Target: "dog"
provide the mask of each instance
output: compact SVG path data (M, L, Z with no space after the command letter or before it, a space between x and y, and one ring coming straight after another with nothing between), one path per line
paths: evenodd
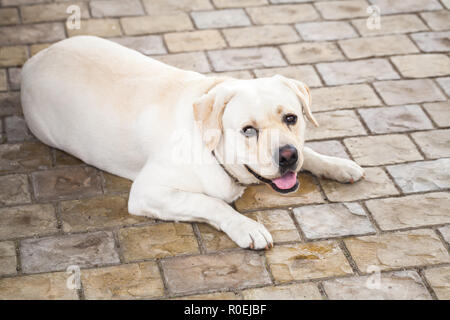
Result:
M164 220L205 222L224 232L240 247L258 250L274 246L272 236L263 225L237 212L229 204L241 196L247 185L263 182L279 193L295 192L298 187L297 174L302 168L316 175L346 183L356 182L364 176L364 170L353 161L322 155L304 146L306 121L318 125L311 111L311 96L308 87L300 81L279 76L241 81L230 77L208 76L172 67L108 40L90 36L79 36L63 40L38 53L24 64L21 80L21 99L25 120L32 133L45 144L64 151L97 168L133 181L129 195L128 210L131 214Z

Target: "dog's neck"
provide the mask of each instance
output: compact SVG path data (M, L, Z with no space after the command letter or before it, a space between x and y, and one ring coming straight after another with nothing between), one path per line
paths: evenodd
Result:
M257 179L252 176L243 165L229 165L225 163L219 153L216 154L213 149L212 154L213 156L224 171L233 181L237 185L246 187L256 183L261 183ZM243 179L237 179L238 175L240 177L247 177Z

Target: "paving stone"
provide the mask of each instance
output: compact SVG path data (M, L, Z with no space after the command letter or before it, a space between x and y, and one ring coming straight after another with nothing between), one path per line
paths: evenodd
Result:
M305 145L310 148L319 153L325 155L337 157L349 159L349 157L344 147L340 141L334 140L330 140L326 141L308 142Z
M379 80L400 79L399 75L396 73L387 60L383 59L369 59L367 60L362 60L350 62L344 62L322 63L317 64L317 68L327 85L338 85L354 83L369 82Z
M8 89L7 76L6 70L0 70L0 91L6 91Z
M414 78L418 78L440 76L444 76L450 74L450 58L443 54L422 54L418 55L398 56L390 58L399 71L404 77Z
M98 18L109 17L132 16L143 15L144 11L139 0L130 0L126 1L116 0L96 0L94 1L90 1L90 5L92 16Z
M155 15L161 13L179 11L206 10L208 10L213 8L209 1L210 0L142 0L147 13L150 15Z
M232 49L207 52L210 58L215 71L228 71L255 68L278 67L285 66L287 65L280 53L278 49L270 47L262 47L258 48Z
M414 41L422 51L429 52L446 52L450 50L450 32L425 32L421 33L418 33L410 35Z
M351 201L395 195L399 194L394 185L384 171L380 168L365 168L365 179L352 184L344 184L334 181L326 179L322 179L320 182L329 200L335 202Z
M53 273L41 274L0 279L0 299L5 300L77 300L78 298L77 290L67 289L67 282L69 275L64 272L60 272L58 273Z
M447 101L445 102L427 103L423 105L428 114L429 114L435 123L440 127L445 127L450 126L450 102Z
M331 20L345 19L359 17L365 17L369 14L365 11L369 5L366 1L356 0L347 0L343 1L333 1L319 2L315 3L316 8L319 10L323 18Z
M27 47L25 46L1 46L0 49L0 67L4 67L19 66L21 65L27 60L28 56Z
M35 195L38 200L56 200L70 197L70 198L101 194L101 180L96 169L89 167L72 167L70 168L63 168L46 171L35 172L32 174L33 184Z
M336 279L327 281L323 283L324 287L329 299L336 300L425 300L429 300L431 297L421 280L420 276L414 271L400 271L402 272L385 273L381 274L379 279L376 275ZM378 278L380 282L378 283Z
M300 22L305 21L310 21L315 20L319 18L319 16L311 4L294 4L290 5L266 6L259 7L247 8L246 10L255 24L280 24L278 23L288 24Z
M430 161L416 162L412 163L388 166L387 169L396 182L405 193L425 191L433 191L450 187L450 172L447 170L450 164L450 159L437 159L439 160Z
M275 208L285 206L316 203L321 203L324 201L316 184L313 177L309 175L301 173L298 177L300 185L297 192L281 195L265 184L256 185L247 187L243 195L235 203L236 208L239 212L265 208Z
M0 239L8 239L56 233L58 230L54 206L49 204L35 204L37 205L32 205L4 208L0 209Z
M30 46L30 56L33 56L39 52L47 48L53 44L51 43L44 43L42 44L34 44Z
M203 245L207 252L213 252L227 249L238 248L238 246L223 232L218 230L207 224L202 223L198 225L198 229L200 233L202 240Z
M114 238L111 232L100 231L93 233L67 235L43 238L21 240L21 260L23 273L33 273L64 270L71 265L76 265L81 268L120 262L119 257L115 249Z
M265 287L260 288L248 289L241 292L245 300L321 300L322 298L320 293L316 285L312 283L301 283L297 284L286 285Z
M439 229L440 233L442 234L445 241L450 244L450 226L448 225L440 228Z
M9 116L11 117L6 117L4 121L5 125L5 130L7 137L8 142L17 142L22 141L29 140L33 139L33 136L29 130L25 121L23 117L19 116Z
M450 95L450 77L447 77L443 78L437 78L436 80L438 83L443 89L447 95Z
M356 85L349 85L321 88L311 89L311 95L313 100L312 105L312 111L324 111L349 108L376 106L382 104L371 87L365 84L358 84Z
M202 73L210 72L211 70L207 58L203 52L192 52L188 53L181 53L159 56L152 57L162 62L173 66L181 69L194 71Z
M192 12L191 15L197 28L201 29L218 28L236 27L243 26L248 26L252 24L243 9L223 9L225 10L207 11L202 11Z
M271 210L267 211L262 211L252 212L245 215L248 217L259 222L264 225L271 234L275 243L280 242L296 241L300 241L301 239L296 227L289 214L286 210Z
M291 64L299 64L320 62L325 61L330 61L341 60L345 59L335 44L330 42L314 43L302 42L304 43L299 43L282 45L281 48L287 59Z
M284 282L288 282L294 280L302 280L351 274L352 270L340 248L335 242L329 241L276 246L271 250L266 252L266 256L267 262L274 278L277 283Z
M420 15L433 30L439 31L446 30L450 29L450 12L447 10L441 10L443 11L424 12L420 14Z
M381 81L374 83L374 87L379 93L385 102L390 105L398 105L412 103L416 103L438 101L446 100L444 96L433 82L431 79L418 79L416 80Z
M163 43L161 36L150 35L152 36L121 37L119 38L113 38L109 39L131 49L138 51L145 55L162 54L167 53Z
M362 207L356 203L341 203L337 204L328 204L312 206L304 206L293 209L294 215L304 234L310 239L314 239L363 234L371 233L375 232Z
M102 172L104 179L105 193L129 193L132 183L130 180L117 176L104 172Z
M258 69L254 70L256 77L270 77L277 74L282 75L286 77L299 80L303 82L310 87L317 87L322 85L321 81L313 67L309 65L304 65L300 66L293 66L278 68L262 69Z
M108 299L146 299L164 296L164 287L158 267L155 262L145 262L143 263L131 264L95 269L84 270L81 272L83 289L86 299L91 300Z
M206 74L209 76L230 77L240 79L252 79L255 77L249 72L251 71L240 70L242 71L238 71L220 72L216 72Z
M191 225L186 223L162 223L143 227L136 227L124 228L119 231L119 238L123 252L124 258L126 261L173 256L179 254L194 253L198 253L198 245Z
M65 37L64 27L62 23L42 23L44 24L23 25L0 27L0 46L20 45L39 42L52 42L64 39Z
M416 142L424 153L426 157L432 159L444 157L450 157L450 129L445 130L437 130L422 132L413 133L411 136Z
M228 42L231 47L239 47L254 46L286 43L299 41L299 38L295 30L291 26L283 25L279 25L277 26L262 26L239 28L225 29L223 32Z
M235 289L258 285L271 284L270 278L265 266L264 260L258 253L246 250L237 252L222 253L211 255L203 255L173 258L162 260L161 263L165 279L170 293L175 294L184 294L201 291Z
M0 25L12 25L20 23L19 21L20 21L17 8L4 8L0 9Z
M276 4L291 3L295 3L310 2L310 0L268 0L271 2L269 3Z
M28 23L45 22L63 20L63 21L68 19L70 15L67 11L68 7L72 5L78 6L80 10L79 12L82 19L89 18L89 10L86 2L78 1L69 1L62 3L40 4L28 6L22 6L20 9L23 23Z
M29 190L28 177L22 174L13 174L9 175L0 176L0 205L10 205L28 203L31 201L31 198Z
M10 87L11 90L20 90L21 76L21 68L13 67L15 68L9 68L8 71L8 75Z
M205 50L220 49L226 47L225 41L218 30L204 30L202 31L198 31L179 33L170 33L164 35L165 41L168 47L169 51L174 52Z
M3 241L1 242L0 243L0 276L3 275L12 275L17 273L16 267L17 265L17 260L16 255L15 246L14 242L10 241Z
M424 273L427 279L437 296L441 300L450 300L450 267L441 267L437 268L429 269L425 270Z
M450 205L450 195L447 193L426 193L428 194L413 195L396 198L370 200L366 202L367 207L382 230L393 230L411 227L416 227L446 223L450 223L450 214L447 209Z
M0 115L3 116L8 115L17 114L21 112L20 96L20 92L7 92L1 93L0 91Z
M214 5L219 8L224 8L243 7L247 7L263 5L267 4L267 0L213 0Z
M191 295L179 297L171 298L171 300L241 300L240 296L237 294L233 292L215 292L215 293L193 295Z
M83 164L83 162L79 159L63 151L55 149L53 149L54 151L55 166L57 167L64 166L71 166Z
M380 22L381 24L379 29L373 28L369 29L367 26L367 19L360 19L352 20L352 24L358 29L359 33L363 36L370 36L383 35L415 32L428 30L425 24L416 15L408 14L400 14L402 15L382 16Z
M369 272L368 267L377 266L382 270L442 263L448 263L450 260L448 253L437 236L432 230L426 229L421 229L403 232L389 233L381 235L365 236L343 240L360 270L364 272Z
M419 130L432 129L433 127L430 121L426 115L418 105L407 105L403 106L382 107L359 109L358 111L372 133L383 133L402 132L414 130Z
M416 47L406 35L389 35L387 36L381 36L374 38L370 37L340 40L339 44L346 55L351 59L357 59L371 57L390 55L396 55L412 53L416 53L419 51Z
M335 111L319 113L314 115L317 121L320 125L318 128L313 125L307 124L306 140L312 140L323 139L347 136L364 135L367 133L353 110L341 110L339 111Z
M325 41L334 40L357 37L357 34L348 22L338 21L328 21L326 22L313 22L297 24L295 26L298 31L302 37L306 41Z
M46 0L3 0L2 3L3 6L14 6L26 4L32 4L46 2Z
M438 10L442 8L437 0L405 0L401 1L391 0L370 0L371 4L376 5L380 8L380 12L384 14L401 13L423 11L434 10Z
M443 1L441 1L443 5L444 3L444 6L448 9L450 9L450 1L448 0L442 0Z
M66 25L67 33L69 37L80 35L90 35L102 37L115 37L121 35L121 29L118 20L114 19L92 19L88 20L81 20L80 25L80 29L69 29Z
M416 148L412 141L405 135L381 135L379 136L372 136L356 138L349 138L344 140L344 143L353 157L353 158L359 165L366 166L374 166L418 160L422 160L423 158Z
M62 221L62 227L64 232L68 232L91 231L96 229L130 225L145 222L154 221L151 219L129 214L127 208L127 199L121 196L106 196L108 197L93 198L81 200L66 201L60 202L60 217Z
M167 13L155 15L139 17L126 17L120 19L123 30L126 35L142 35L154 33L181 31L189 30L193 29L191 21L186 13L182 12L174 12L170 13Z

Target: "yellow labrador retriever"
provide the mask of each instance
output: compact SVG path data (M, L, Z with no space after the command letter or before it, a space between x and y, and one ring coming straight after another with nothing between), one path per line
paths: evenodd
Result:
M38 53L24 65L22 73L21 96L25 119L32 133L46 144L65 151L102 170L133 180L128 205L131 214L166 220L206 222L223 231L241 247L259 249L271 247L273 242L271 235L263 225L240 214L227 204L241 196L247 184L264 182L280 193L294 192L299 186L296 173L301 169L342 182L355 182L363 176L364 170L352 161L321 155L304 146L305 118L317 125L310 110L311 98L308 88L302 82L278 76L249 80L240 80L224 77L208 77L195 72L181 70L162 63L110 41L90 36L80 36L61 41Z

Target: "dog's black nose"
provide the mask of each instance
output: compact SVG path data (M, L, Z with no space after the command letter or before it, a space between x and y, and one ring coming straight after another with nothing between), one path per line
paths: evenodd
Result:
M290 145L286 145L284 146L279 148L279 160L278 162L280 169L290 169L297 163L298 159L298 154L297 150L294 146Z

